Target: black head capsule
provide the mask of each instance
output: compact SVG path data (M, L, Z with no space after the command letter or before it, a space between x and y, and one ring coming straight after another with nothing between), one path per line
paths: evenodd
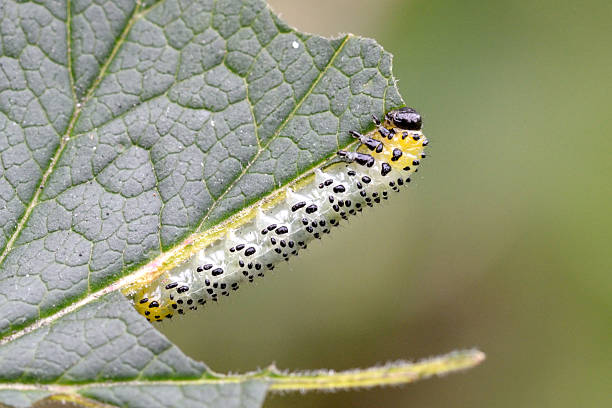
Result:
M385 119L390 122L396 127L406 130L421 130L422 126L422 118L420 114L413 109L408 107L404 107L399 109L390 111L385 115Z

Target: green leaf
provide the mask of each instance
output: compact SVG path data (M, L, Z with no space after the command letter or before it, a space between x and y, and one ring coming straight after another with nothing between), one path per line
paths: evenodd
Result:
M130 407L206 407L210 406L237 407L256 407L261 405L266 390L279 392L321 390L332 391L357 388L368 388L376 386L404 384L442 374L459 371L475 366L484 359L484 355L476 350L466 350L414 363L400 362L363 370L353 370L341 372L323 371L300 373L281 373L273 367L261 372L238 376L215 376L209 373L199 378L167 380L136 380L121 382L94 381L90 383L66 385L40 385L34 384L0 385L0 402L18 407L25 406L43 399L72 403L89 407L125 406Z
M141 318L117 290L135 270L176 245L187 236L209 228L320 163L349 143L348 129L366 130L372 115L403 105L391 73L391 57L373 41L348 35L332 40L296 32L277 18L261 0L185 0L143 1L121 0L63 0L33 1L5 0L0 3L0 339L0 403L23 407L42 397L68 395L64 400L86 398L120 406L165 406L216 405L259 406L273 377L264 373L234 378L219 376L188 357Z

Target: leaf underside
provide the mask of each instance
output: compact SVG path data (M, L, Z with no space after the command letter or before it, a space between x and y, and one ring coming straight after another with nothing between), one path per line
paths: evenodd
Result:
M255 375L231 378L215 375L203 364L190 359L139 316L125 298L111 290L118 281L190 235L207 229L320 163L350 142L347 130L366 130L372 116L403 105L391 73L391 57L372 40L347 35L333 40L297 32L278 19L262 0L175 0L153 1L113 0L1 0L0 5L0 315L0 403L22 407L47 397L91 403L97 401L116 406L260 406L269 387L278 387L277 376Z

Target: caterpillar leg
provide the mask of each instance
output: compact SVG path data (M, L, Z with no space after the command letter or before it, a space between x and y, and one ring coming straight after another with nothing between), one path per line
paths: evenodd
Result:
M383 151L384 145L382 141L369 137L363 135L355 131L348 131L352 136L357 139L371 151L376 151L376 153L380 153Z
M389 129L383 126L380 120L374 115L372 115L373 122L374 122L376 126L378 131L382 137L391 140L395 134L395 130L393 128Z
M337 152L338 156L342 157L345 161L350 162L357 162L355 163L368 167L373 167L375 160L371 155L357 152L350 152L345 150L341 150Z

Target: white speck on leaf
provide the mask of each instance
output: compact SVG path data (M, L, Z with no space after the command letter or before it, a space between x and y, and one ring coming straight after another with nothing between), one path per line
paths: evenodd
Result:
M297 41L293 41L292 43L292 47L295 49L299 48L299 43Z

